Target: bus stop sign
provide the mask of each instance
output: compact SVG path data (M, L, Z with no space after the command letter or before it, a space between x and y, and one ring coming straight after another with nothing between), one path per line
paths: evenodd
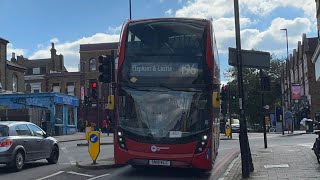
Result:
M100 152L100 135L99 131L92 131L88 133L89 135L89 146L88 150L91 157L93 161L93 163L96 163L96 160Z

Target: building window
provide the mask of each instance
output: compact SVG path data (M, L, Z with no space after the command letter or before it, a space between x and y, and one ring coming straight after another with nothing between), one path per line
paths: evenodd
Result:
M30 83L31 87L31 93L40 93L41 91L41 83Z
M33 73L33 68L28 68L26 72L27 75L32 75Z
M90 59L90 63L89 61L90 67L90 71L96 71L96 60L94 59Z
M74 91L75 87L74 85L68 85L67 88L67 94L70 95L74 96L75 95Z
M13 84L12 88L13 86L12 90L13 92L17 92L18 90L18 78L16 74L14 74L12 78L12 86Z
M44 65L42 68L41 66L40 73L42 74L46 74L46 67Z
M63 105L59 104L56 104L55 107L55 124L63 124Z
M33 68L33 74L36 75L40 74L40 68L38 66L37 68Z
M52 86L52 91L58 93L62 92L61 91L60 84L58 83L54 83Z
M68 106L68 125L75 125L74 111L74 107L72 106Z

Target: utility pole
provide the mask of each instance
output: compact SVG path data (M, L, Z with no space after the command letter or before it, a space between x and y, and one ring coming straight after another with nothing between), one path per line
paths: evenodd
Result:
M131 0L129 0L129 8L130 20L132 19L131 12Z
M242 166L242 177L247 179L250 175L250 171L253 171L253 167L251 155L248 138L247 133L247 127L246 123L244 107L243 108L244 102L244 93L243 86L242 65L241 44L240 30L239 13L239 5L238 0L234 0L234 6L235 22L236 40L237 62L237 76L238 82L239 100L240 122L240 133L239 137L240 145L241 156Z

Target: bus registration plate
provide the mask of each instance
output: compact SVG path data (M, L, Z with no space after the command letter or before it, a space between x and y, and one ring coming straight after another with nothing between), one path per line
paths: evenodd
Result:
M152 165L166 166L170 166L170 161L160 160L149 160L149 164Z

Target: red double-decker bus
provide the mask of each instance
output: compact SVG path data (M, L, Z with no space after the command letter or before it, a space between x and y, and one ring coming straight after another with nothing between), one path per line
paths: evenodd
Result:
M220 77L218 55L212 25L209 20L180 18L161 18L157 19L134 20L128 21L123 28L119 48L118 68L116 84L115 99L116 108L114 146L114 156L116 164L130 164L134 167L139 166L158 166L187 167L201 169L206 171L211 170L218 152L219 140L219 119L220 115L219 92Z

